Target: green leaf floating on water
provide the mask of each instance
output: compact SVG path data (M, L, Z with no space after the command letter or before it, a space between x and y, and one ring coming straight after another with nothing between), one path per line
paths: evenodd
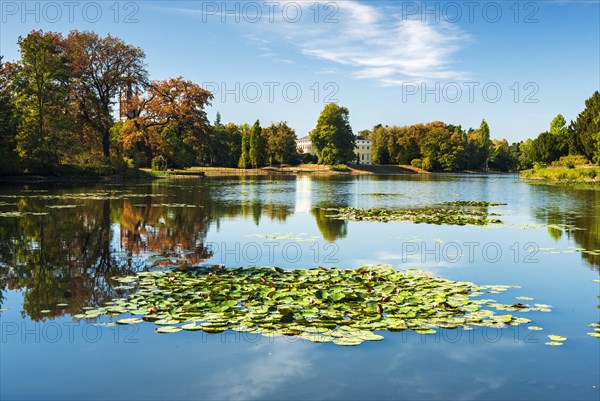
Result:
M562 342L566 341L567 339L567 338L562 336L556 335L548 335L548 337L551 341Z
M123 319L117 320L116 323L119 324L127 325L136 324L143 322L143 320L138 318L125 318Z
M160 327L155 330L155 332L160 333L175 333L183 330L182 329L182 328L174 326L163 326L165 327Z
M437 329L471 329L474 325L498 328L530 323L530 319L522 318L518 314L542 308L501 304L491 299L480 299L483 292L503 292L515 286L502 285L482 286L473 283L447 280L419 270L398 271L387 265L366 265L356 269L323 268L290 270L267 267L259 267L227 269L216 266L190 268L180 271L143 272L133 276L118 278L118 282L131 284L136 290L124 297L115 299L94 310L87 309L75 318L96 318L103 314L114 315L129 313L142 318L128 318L117 320L118 324L136 324L142 320L157 325L156 333L175 333L182 330L220 333L229 330L259 334L265 336L295 336L318 343L332 342L338 345L355 346L367 341L380 341L385 338L374 331L396 331L410 330L423 334L435 334Z
M332 212L328 217L336 219L358 221L375 221L380 222L403 221L411 221L414 223L419 223L453 225L477 225L481 226L496 223L501 223L501 221L495 218L487 218L490 216L496 216L498 215L479 210L470 210L430 207L410 209L378 209L334 208L326 209Z

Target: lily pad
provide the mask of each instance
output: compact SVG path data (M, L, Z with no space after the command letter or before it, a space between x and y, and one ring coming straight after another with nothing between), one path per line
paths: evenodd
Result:
M156 333L174 333L182 331L182 328L174 326L163 326L165 327L160 327L155 330Z
M136 324L143 322L143 320L138 318L125 318L116 321L117 324L127 325Z
M109 302L105 306L84 312L81 318L92 319L104 314L115 315L128 313L139 317L120 320L139 323L140 318L160 326L156 331L162 333L184 330L219 333L230 330L260 334L267 336L297 336L316 342L333 342L339 345L358 345L364 341L382 341L384 336L373 332L411 330L423 334L435 334L437 329L470 329L472 325L499 328L530 323L530 320L517 315L531 308L499 303L479 296L485 291L501 293L515 287L508 285L493 285L485 286L440 278L419 270L398 271L387 265L366 265L356 269L323 268L287 270L271 267L258 267L227 269L217 266L202 266L170 271L143 272L136 275L115 279L136 288L132 293ZM501 315L497 311L511 311Z
M563 342L567 340L567 338L562 336L556 335L548 335L548 338L552 341L554 341Z

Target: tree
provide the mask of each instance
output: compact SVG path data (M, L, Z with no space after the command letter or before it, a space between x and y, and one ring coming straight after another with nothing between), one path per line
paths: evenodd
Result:
M154 156L163 155L169 160L169 165L180 167L190 166L196 162L200 154L208 148L210 125L204 109L209 105L213 95L196 84L180 77L159 81L152 81L149 86L147 94L134 96L129 103L131 118L126 121L123 127L122 142L124 150L139 149L144 149L148 152L148 159L151 160Z
M18 42L21 54L21 67L16 75L16 105L22 114L16 139L16 147L18 154L30 164L38 168L58 165L61 157L61 151L65 149L71 121L67 106L69 97L69 76L68 61L63 47L64 43L61 34L49 32L33 31L24 38L20 37Z
M275 163L284 164L295 163L298 159L296 143L297 137L293 128L289 127L286 122L283 121L278 123L272 123L270 126L263 129L262 133L266 141L267 145L266 153L269 164Z
M114 122L112 107L119 95L131 97L147 83L147 73L144 63L145 54L142 49L126 44L120 39L109 35L103 38L92 32L85 32L71 31L67 39L67 55L71 63L72 95L77 116L82 122L90 127L102 139L102 151L106 161L110 156L110 130Z
M228 134L227 139L227 160L225 165L229 167L237 167L241 155L242 147L242 137L244 132L248 129L247 124L240 126L233 123L227 123L224 127Z
M554 135L557 139L556 144L557 149L558 157L569 154L569 130L566 125L566 122L564 118L560 113L551 121L550 128L550 134Z
M597 138L600 131L600 92L596 91L585 102L585 108L578 116L574 123L572 121L572 128L574 131L576 147L577 152L583 155L589 159L593 159L596 152L597 144Z
M250 151L250 135L246 132L242 132L241 149L241 153L240 158L238 163L238 167L245 169L249 168L251 164L249 155Z
M258 168L263 166L265 162L265 142L262 135L262 131L259 120L256 120L252 128L250 136L249 155L249 159L250 163L253 168Z
M374 164L391 164L391 158L389 150L389 144L392 139L391 134L387 128L380 125L375 127L370 135L369 135L372 142L371 151L371 159Z
M463 163L465 159L465 150L460 132L460 130L455 130L453 126L448 126L441 122L434 122L427 125L428 132L422 141L421 150L424 157L423 162L424 169L431 170L456 171L463 169L464 167Z
M468 137L468 157L469 163L468 167L480 169L485 169L489 160L491 144L490 135L490 130L487 122L483 119L479 129L472 131Z
M207 153L204 157L201 157L201 161L213 166L228 166L229 161L228 146L229 148L230 132L222 125L220 113L217 112L215 123L211 128L209 144L209 149Z
M334 103L330 103L325 106L318 119L316 127L310 134L310 138L318 156L319 163L324 164L331 164L344 163L354 159L354 154L355 138L349 123L349 112L347 108L338 105Z
M18 171L18 158L15 152L18 121L19 118L15 104L15 79L18 68L16 64L11 63L7 64L2 62L2 56L0 56L0 174L7 173L12 173Z
M499 140L495 138L492 142L492 152L491 152L489 164L492 169L506 172L515 169L518 161L514 158L509 145L506 139Z
M551 163L553 161L558 160L561 155L561 145L557 136L547 132L542 132L537 138L532 141L531 148L531 157L534 163L535 162Z

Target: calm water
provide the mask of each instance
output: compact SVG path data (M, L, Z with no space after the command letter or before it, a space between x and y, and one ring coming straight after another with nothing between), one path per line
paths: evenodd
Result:
M103 185L87 187L0 187L0 201L0 325L0 399L491 399L600 399L600 340L587 336L590 323L599 322L600 284L591 281L600 277L600 191L526 185L509 176L454 176L426 177L278 177L163 180L141 185ZM386 340L349 347L310 343L287 337L274 340L249 334L187 332L165 335L154 334L154 325L146 322L135 326L109 326L106 315L97 321L77 321L72 315L126 293L110 278L148 269L183 264L218 263L228 266L273 265L289 268L324 267L357 267L366 263L388 263L398 269L419 268L453 280L522 286L499 295L485 296L513 304L517 296L528 296L553 307L551 313L531 312L522 315L545 329L533 333L522 326L503 329L443 330L427 337L410 331L384 334ZM490 208L505 224L492 228L401 223L348 222L329 219L327 207L415 207L456 200L483 200L508 204ZM562 347L546 347L548 333L569 337ZM5 215L18 210L19 216Z

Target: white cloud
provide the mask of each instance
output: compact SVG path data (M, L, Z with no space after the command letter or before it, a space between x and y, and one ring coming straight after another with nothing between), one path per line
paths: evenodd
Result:
M338 3L339 10L331 17L338 21L334 23L314 23L314 11L308 9L309 5L303 3L307 17L297 23L286 22L283 18L273 23L262 24L261 28L293 45L304 55L344 66L349 69L352 77L359 79L373 79L384 85L399 85L407 81L454 80L466 79L466 73L451 68L456 54L469 36L455 25L448 23L431 23L418 20L402 20L389 10L351 0Z
M319 3L318 15L313 1L297 1L280 1L270 14L266 7L258 23L243 23L244 15L240 15L241 27L253 30L244 36L261 51L261 57L277 57L272 53L279 47L279 58L291 59L290 46L302 55L328 62L322 68L331 68L334 63L355 79L370 79L386 86L398 86L405 82L418 82L438 80L467 80L467 73L453 68L456 54L470 37L455 24L440 22L424 22L420 20L402 20L398 9L367 4L354 0L334 3L329 9L323 9L325 3ZM203 19L221 21L221 17L212 11L210 16L203 15L201 10L177 8L172 11L194 15L201 15ZM294 23L298 5L302 8L302 17ZM225 13L222 17L233 23L235 16ZM281 50L282 44L286 51Z

